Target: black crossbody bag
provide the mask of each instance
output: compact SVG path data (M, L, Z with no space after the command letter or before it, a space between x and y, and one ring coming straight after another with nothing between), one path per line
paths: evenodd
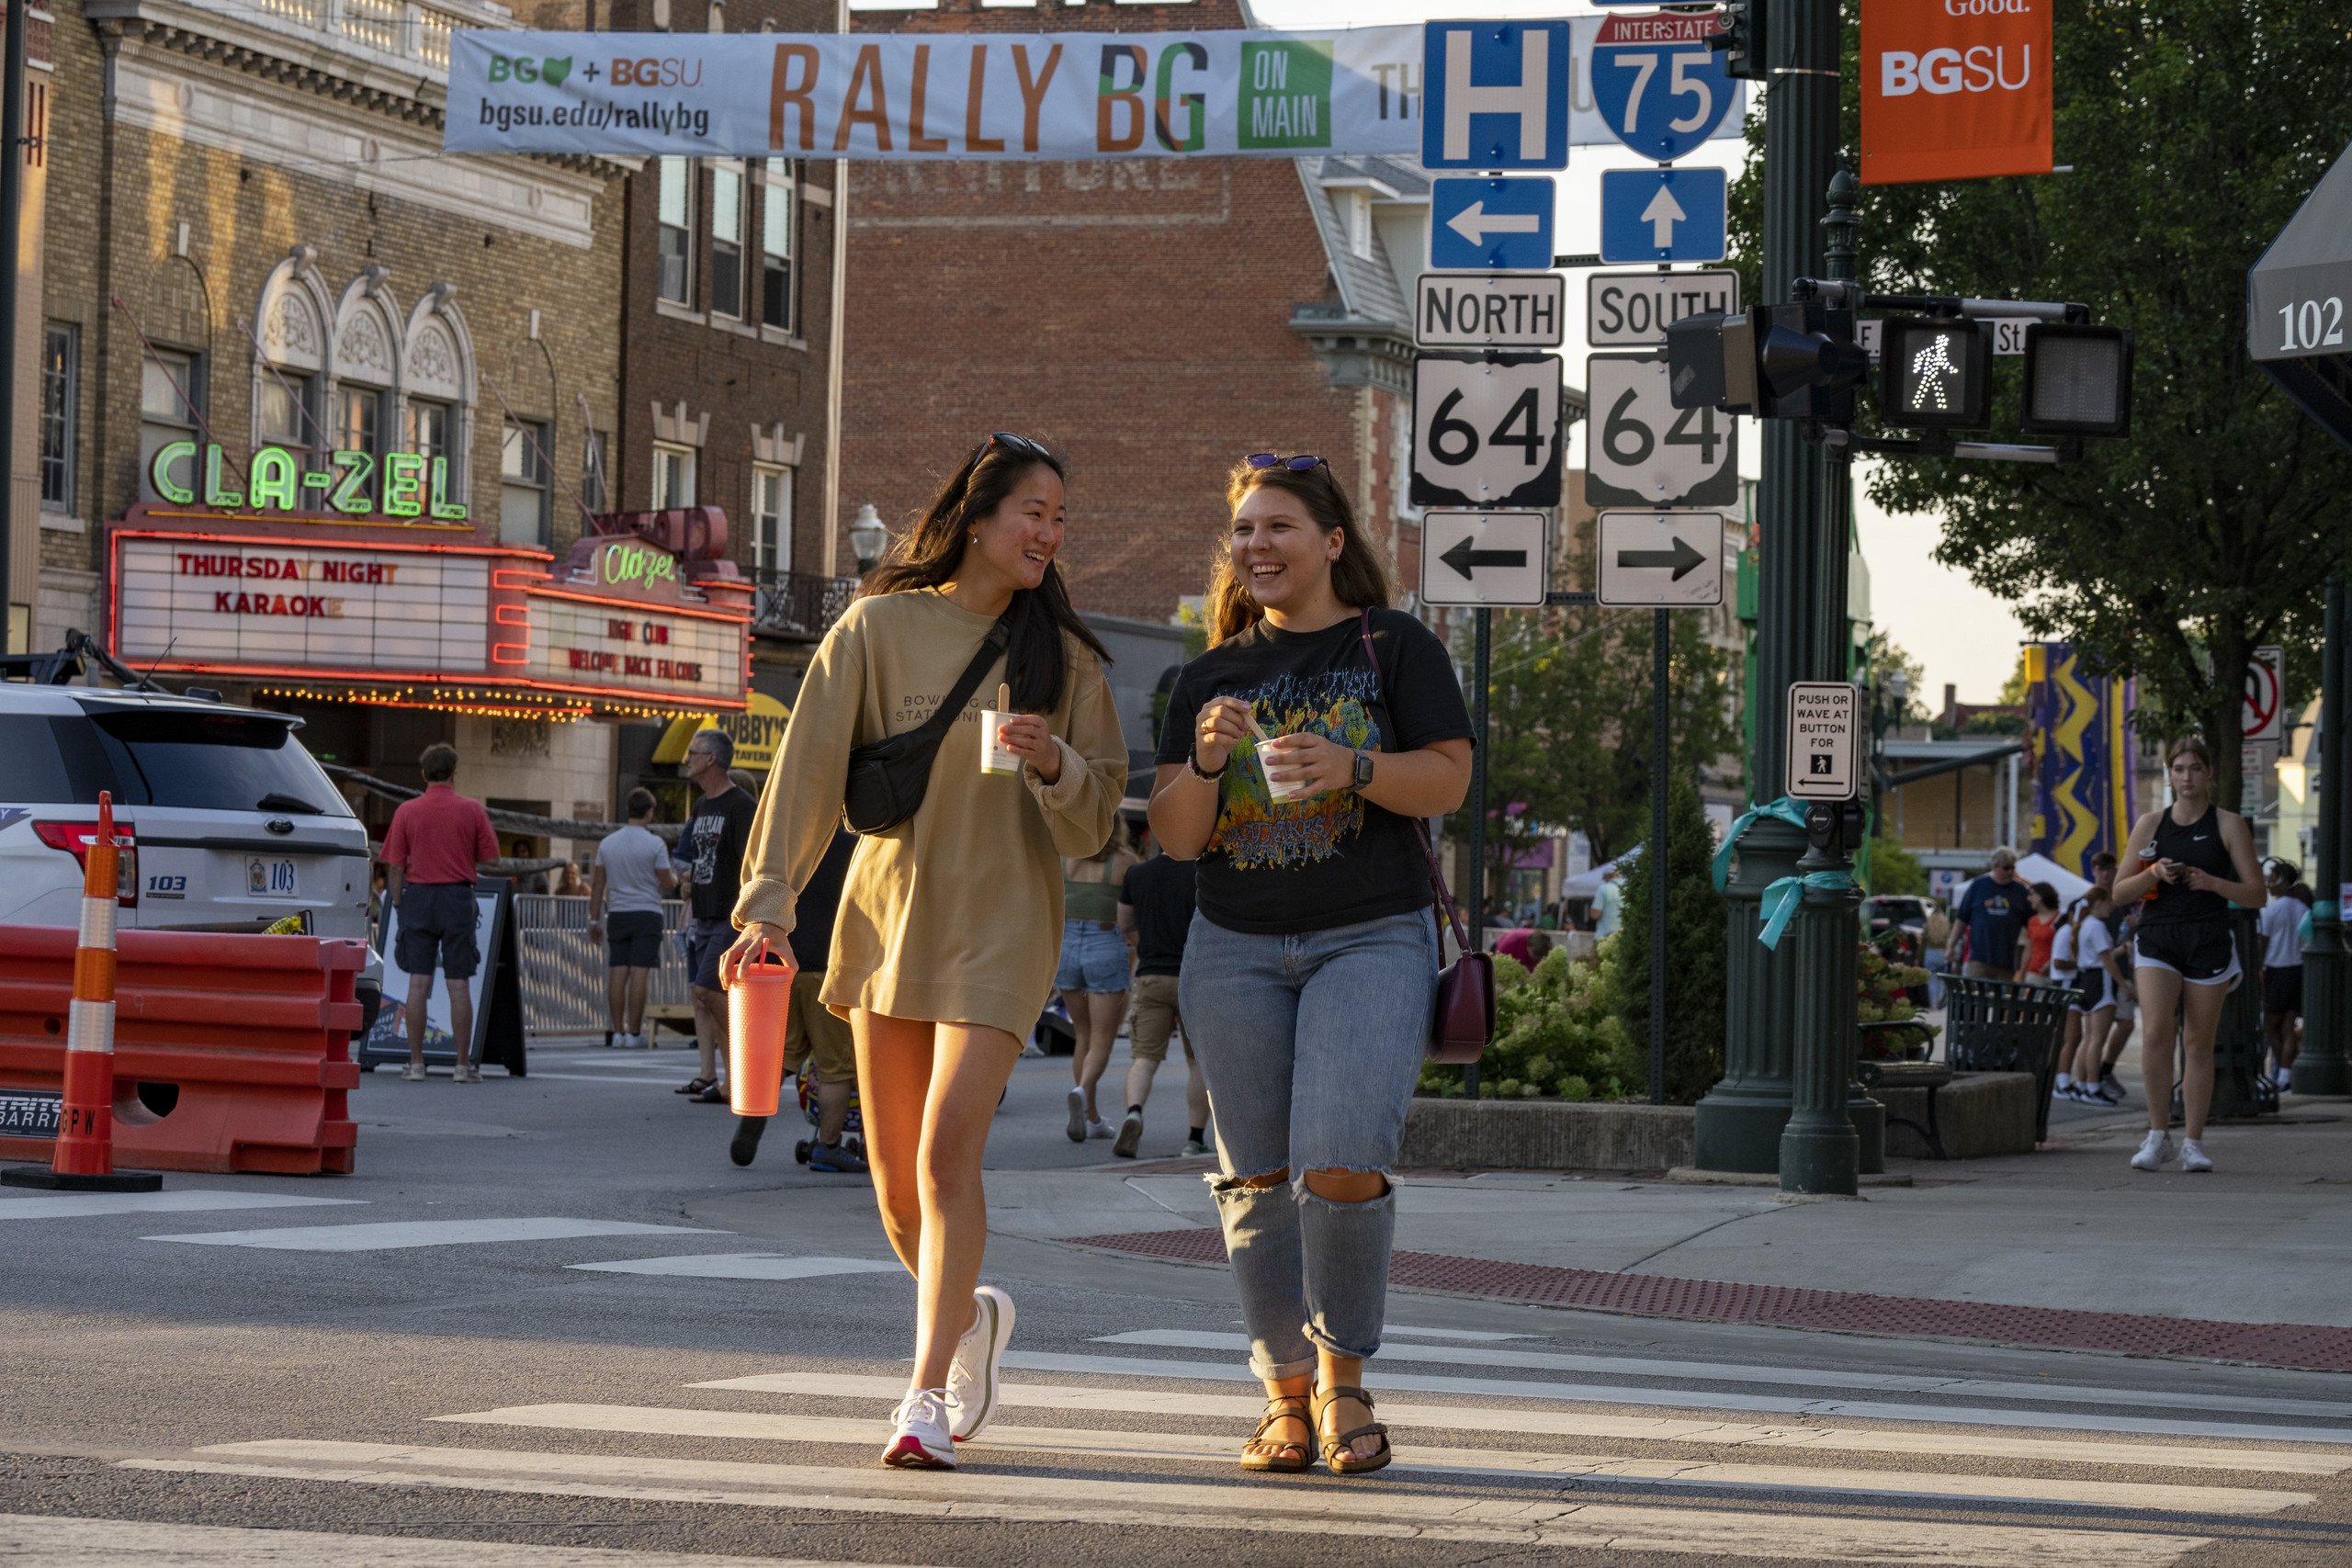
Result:
M976 689L1009 642L1009 621L1000 617L938 710L920 726L887 739L854 747L850 752L843 794L843 821L852 831L871 836L890 831L912 817L922 803L940 745Z

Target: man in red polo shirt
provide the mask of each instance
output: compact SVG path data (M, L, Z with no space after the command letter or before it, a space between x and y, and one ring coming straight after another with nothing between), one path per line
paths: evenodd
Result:
M457 1059L455 1079L461 1084L481 1082L478 1068L469 1061L473 1010L468 983L479 967L474 882L479 865L497 860L501 852L482 803L458 794L452 784L458 754L447 743L435 743L421 753L420 769L427 789L396 807L380 856L387 868L387 900L399 910L394 959L409 977L405 1021L410 1060L402 1074L404 1081L423 1081L426 1014L436 961L445 976Z

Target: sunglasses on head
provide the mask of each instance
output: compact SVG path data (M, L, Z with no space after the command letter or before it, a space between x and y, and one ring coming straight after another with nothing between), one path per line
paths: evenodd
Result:
M1053 461L1051 454L1039 443L1019 434L1006 432L997 432L990 434L983 444L980 453L984 454L991 445L1001 444L1016 453L1049 462Z
M1249 454L1244 460L1252 469L1265 469L1281 467L1295 472L1306 472L1324 463L1325 459L1318 456L1306 454L1286 457L1269 452Z

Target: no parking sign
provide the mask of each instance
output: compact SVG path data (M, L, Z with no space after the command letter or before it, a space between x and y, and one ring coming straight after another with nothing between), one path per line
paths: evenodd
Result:
M2257 648L2247 668L2242 712L2243 740L2249 744L2278 741L2283 735L2283 649L2274 646Z

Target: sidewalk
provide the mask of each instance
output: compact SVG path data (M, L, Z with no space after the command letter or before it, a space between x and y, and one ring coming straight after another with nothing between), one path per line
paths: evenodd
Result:
M2053 1118L2052 1146L2031 1156L1967 1162L1893 1161L1913 1186L1866 1188L1860 1201L1782 1202L1773 1189L1542 1173L1400 1173L1396 1285L1644 1315L2213 1359L2352 1371L2352 1101L2289 1099L2279 1117L2210 1130L2213 1174L2137 1173L2126 1162L2145 1127L2135 1100L2123 1110ZM1001 1228L1030 1237L1195 1263L1222 1264L1223 1247L1201 1160L1072 1173L989 1173Z

